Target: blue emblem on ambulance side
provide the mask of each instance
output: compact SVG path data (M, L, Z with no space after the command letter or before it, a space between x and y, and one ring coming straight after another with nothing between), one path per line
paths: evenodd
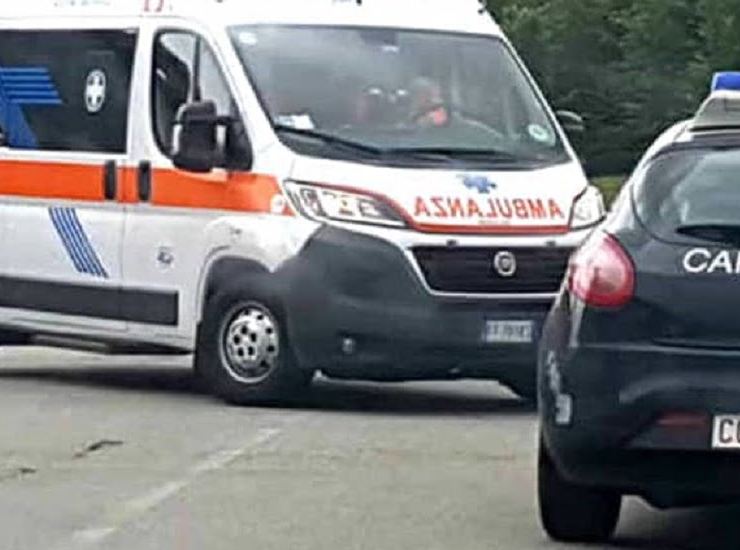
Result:
M472 191L476 191L481 194L490 194L491 191L496 189L497 184L491 180L487 176L479 175L461 175L460 178L466 188Z
M17 148L34 149L37 145L37 140L23 112L24 106L57 106L62 105L62 101L48 70L43 67L0 67L0 125L6 133L4 137L8 145Z
M78 273L84 274L103 279L108 279L109 275L95 249L81 222L75 209L64 207L51 207L48 212L52 223L70 260Z

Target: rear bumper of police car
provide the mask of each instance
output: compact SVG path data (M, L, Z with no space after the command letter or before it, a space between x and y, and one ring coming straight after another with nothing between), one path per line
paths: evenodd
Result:
M564 347L554 354L547 354L549 334L545 334L540 367L540 402L543 431L547 447L563 475L571 481L587 485L616 489L625 493L644 496L659 506L680 506L740 496L740 461L736 450L715 449L715 418L725 415L740 415L740 352L694 348L679 348L658 344L582 344Z
M445 250L416 249L408 253L398 246L381 238L328 226L318 230L299 255L281 268L287 282L285 294L290 339L303 368L319 369L333 377L378 380L394 380L468 378L498 379L507 382L534 379L538 336L552 302L552 295L523 298L491 299L472 294L435 292L429 287L455 275L443 270L455 258L445 258ZM499 344L486 342L485 331L489 323L495 320L533 323L532 342ZM561 250L547 284L557 289L570 250ZM485 261L489 271L493 256L490 250L459 249L464 253L479 256L467 260L475 264ZM490 274L484 267L483 276L487 278Z

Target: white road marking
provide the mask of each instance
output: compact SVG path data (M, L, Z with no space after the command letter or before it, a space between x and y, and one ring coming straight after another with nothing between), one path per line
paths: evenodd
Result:
M75 533L75 538L89 545L93 545L98 543L113 534L117 530L114 528L103 528L101 529L88 529L79 531Z
M281 429L275 428L266 428L258 431L256 435L238 447L220 450L188 469L186 473L179 479L168 482L142 495L124 502L118 510L111 515L115 520L110 523L83 529L74 532L70 544L62 546L57 550L79 550L96 547L127 525L174 497L194 483L197 479L207 474L221 470L242 456L274 439L281 433Z
M180 480L170 482L156 488L140 497L125 502L122 508L121 516L125 518L131 518L142 515L158 506L163 502L171 498L176 495L191 484L196 476L189 476Z

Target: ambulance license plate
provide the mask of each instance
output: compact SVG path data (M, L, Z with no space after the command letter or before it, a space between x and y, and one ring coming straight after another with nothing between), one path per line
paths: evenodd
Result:
M491 320L486 322L484 330L483 339L484 343L491 344L532 344L534 341L534 321L511 321Z
M740 415L729 415L725 416L715 416L714 423L712 441L712 448L722 450L740 450Z

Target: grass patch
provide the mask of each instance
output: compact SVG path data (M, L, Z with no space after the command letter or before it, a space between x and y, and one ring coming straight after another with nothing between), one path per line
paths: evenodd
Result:
M607 206L613 202L627 178L621 175L619 176L610 176L593 178L592 183L600 189L604 195Z

